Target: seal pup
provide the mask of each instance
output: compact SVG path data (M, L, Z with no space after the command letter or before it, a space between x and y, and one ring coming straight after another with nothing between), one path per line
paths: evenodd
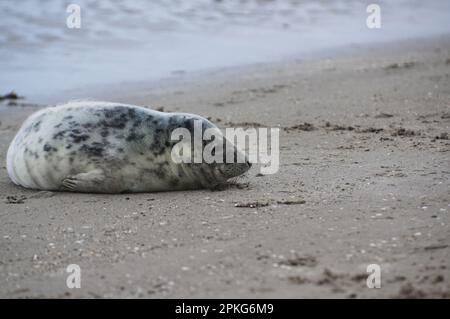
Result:
M194 120L200 121L203 130L210 128L220 130L207 119L193 114L160 112L138 106L107 102L80 101L46 108L31 115L23 124L11 143L7 153L7 169L10 179L16 184L30 189L101 193L149 192L204 188L212 188L225 183L229 179L245 173L252 165L246 160L242 163L175 163L171 156L171 149L175 143L171 139L171 132L177 128L185 128L192 132ZM227 140L225 149L237 155L244 154Z

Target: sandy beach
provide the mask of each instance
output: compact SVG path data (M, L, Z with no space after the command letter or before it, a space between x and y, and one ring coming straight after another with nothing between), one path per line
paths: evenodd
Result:
M261 176L256 165L234 185L219 191L208 190L139 194L101 195L30 191L13 185L8 178L5 165L7 147L23 121L36 107L21 105L36 101L18 100L16 105L0 107L0 274L0 297L5 298L123 298L431 298L450 298L450 37L398 43L310 61L297 60L212 72L198 76L183 74L174 82L148 87L143 82L126 90L97 91L96 98L203 115L221 127L280 127L280 168L277 174ZM366 284L368 264L380 264L383 284L380 289L369 289ZM67 289L66 266L77 263L81 268L81 289Z

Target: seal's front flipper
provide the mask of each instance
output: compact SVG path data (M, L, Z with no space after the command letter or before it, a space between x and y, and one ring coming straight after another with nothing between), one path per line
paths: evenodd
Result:
M82 173L66 177L62 182L61 189L63 190L77 192L96 192L94 193L103 192L107 192L107 185L105 176L102 170L98 169L86 173Z

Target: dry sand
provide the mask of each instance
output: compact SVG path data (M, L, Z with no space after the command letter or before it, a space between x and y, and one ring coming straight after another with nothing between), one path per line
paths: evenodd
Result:
M12 298L23 297L143 297L148 298L184 297L285 298L321 297L329 298L406 297L450 297L450 142L448 138L450 122L450 39L442 39L375 48L370 52L308 62L294 61L212 73L195 79L181 75L177 84L148 89L142 84L135 92L115 90L115 94L99 93L99 98L162 107L167 111L193 112L208 117L221 126L245 126L258 125L281 128L280 141L281 165L276 175L257 176L258 166L254 168L235 185L221 191L208 190L143 194L103 195L38 192L15 187L9 180L4 165L0 165L0 297ZM1 108L0 131L0 161L4 163L8 145L24 118L36 109L31 107L12 106ZM382 271L382 288L369 290L366 285L366 266L379 263ZM82 273L81 289L67 289L65 268L72 263L80 265Z

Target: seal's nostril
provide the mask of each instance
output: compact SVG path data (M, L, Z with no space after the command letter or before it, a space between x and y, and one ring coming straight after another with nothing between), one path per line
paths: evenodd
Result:
M252 164L248 161L246 162L249 168L253 167L252 166Z

